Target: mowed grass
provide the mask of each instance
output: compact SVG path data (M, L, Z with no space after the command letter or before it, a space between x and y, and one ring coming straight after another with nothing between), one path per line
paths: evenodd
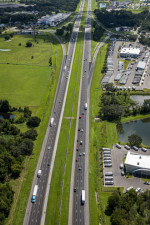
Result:
M15 35L12 40L8 42L4 41L4 38L0 38L0 49L11 49L11 52L4 52L0 51L0 56L1 60L0 69L1 73L0 74L0 99L8 99L13 106L40 106L41 101L47 86L50 79L51 73L52 71L48 64L49 59L51 56L54 64L55 62L55 56L56 58L55 52L57 49L57 43L52 49L52 44L49 42L53 39L51 35L41 35L38 37L36 37L37 44L33 36L25 36ZM27 48L26 49L25 45L27 41L31 41L35 47ZM58 51L57 58L62 58L62 53ZM21 42L21 46L17 45ZM31 60L31 56L35 57ZM8 64L2 64L4 63L10 63Z
M36 55L40 55L32 66L31 62L27 60L27 65L22 65L22 60L16 65L13 64L16 59L15 57L22 55L21 51L24 51L24 57L26 57L25 49L20 49L21 52L14 54L14 59L11 64L7 64L0 65L2 69L0 76L3 82L2 89L5 85L4 91L9 93L7 98L10 102L12 106L30 106L33 112L33 115L38 115L41 119L40 127L37 128L38 133L38 137L34 144L33 154L29 157L24 160L23 170L19 178L15 180L11 180L10 183L13 188L15 192L14 201L8 219L6 220L6 224L17 225L23 224L24 216L29 194L31 189L32 182L35 170L38 160L49 119L50 116L56 89L63 55L61 46L58 42L53 36L49 34L50 35L41 35L36 38L38 42L38 47L36 47ZM13 43L12 47L8 47L12 49L15 48L15 43L21 42L24 43L28 40L35 42L32 36L20 36L16 35L12 41L7 43ZM47 58L42 59L41 50L42 48L46 48L47 45ZM26 124L19 124L19 128L24 131L26 130ZM48 63L49 57L52 57L52 68L49 67ZM4 79L2 75L5 71L5 75L12 79ZM5 98L6 100L6 95L5 96L1 91L0 98ZM33 50L31 48L26 51ZM2 46L0 46L0 48L5 48ZM2 39L0 39L1 43L2 44ZM18 49L18 43L16 47ZM43 64L41 63L43 60Z
M107 221L107 223L101 223L104 224L109 224L110 219L106 216L104 212L106 207L107 200L109 195L104 192L103 191L102 193L100 188L102 184L101 183L100 172L99 151L100 147L111 147L113 143L117 142L117 136L116 127L114 123L110 123L106 121L101 121L95 122L95 118L98 117L99 111L99 105L101 93L102 93L100 81L101 81L101 70L103 66L105 58L105 56L107 48L107 44L104 44L97 56L93 76L90 92L90 134L89 138L90 142L89 161L89 204L90 220L90 224L93 225L99 225L99 221L100 217L102 222ZM99 201L97 204L96 199L96 194L97 192Z
M76 48L72 70L70 81L67 98L65 107L64 116L62 123L60 135L57 150L51 183L49 196L45 224L48 225L53 225L58 224L61 197L61 193L63 176L65 161L66 156L66 165L64 177L64 183L62 195L62 204L61 209L60 224L65 225L68 223L69 200L70 194L70 183L71 175L72 161L75 132L78 101L79 90L80 80L82 61L83 45L84 33L79 33ZM72 116L73 118L71 122L71 128L70 125L70 119L66 118ZM70 137L69 134L69 126L70 128ZM68 144L68 151L67 148L67 142ZM66 155L66 149L67 151L67 158ZM69 135L69 140L68 138Z

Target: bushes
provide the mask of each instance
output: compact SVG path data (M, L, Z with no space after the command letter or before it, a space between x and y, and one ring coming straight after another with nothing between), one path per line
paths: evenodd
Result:
M36 117L30 117L27 122L27 126L31 128L32 127L38 127L41 121L40 118Z

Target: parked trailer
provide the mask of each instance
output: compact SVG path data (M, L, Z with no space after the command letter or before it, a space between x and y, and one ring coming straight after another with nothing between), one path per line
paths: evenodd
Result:
M121 149L121 145L117 144L116 143L116 147L119 149Z
M113 162L110 160L104 160L104 164L111 163Z
M110 151L110 148L102 148L103 151Z
M112 181L105 181L105 185L113 185L115 183Z
M85 190L82 190L81 197L81 204L84 205L85 203Z
M105 176L113 176L113 172L105 172Z
M103 165L106 167L112 167L112 163L107 163Z
M50 121L50 126L52 127L54 124L54 118L52 117Z
M107 160L111 160L111 157L104 157L104 161Z
M32 200L31 200L33 204L36 200L36 198L38 187L38 185L35 185L32 197Z
M113 176L106 176L105 179L105 181L113 181Z
M111 155L109 154L105 154L102 156L107 157L111 157Z
M104 151L103 154L111 154L111 151Z

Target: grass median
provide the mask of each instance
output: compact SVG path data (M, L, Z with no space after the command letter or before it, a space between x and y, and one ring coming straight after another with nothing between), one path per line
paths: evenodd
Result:
M62 194L62 204L61 209L60 224L67 224L68 220L69 201L70 193L70 185L71 175L72 161L75 132L78 101L80 81L81 70L82 64L83 42L84 38L84 33L80 32L78 38L74 59L70 81L64 113L59 140L57 150L54 166L50 189L49 197L48 202L47 211L45 224L49 225L49 224L53 225L58 224L61 196L62 185L63 177L64 172L64 182ZM64 171L65 157L66 159L65 174ZM71 128L70 125L70 117L72 117L71 122ZM69 126L70 128L70 135L69 132Z
M0 48L8 48L12 50L9 52L0 52L2 59L1 69L0 98L4 99L8 99L12 106L29 106L33 112L32 115L38 115L41 119L41 123L39 128L37 129L38 133L38 137L34 144L33 154L24 160L23 170L19 178L15 180L11 179L10 183L15 193L14 198L9 217L6 221L6 224L18 225L23 224L24 217L29 194L31 189L32 182L35 170L41 149L52 107L58 80L63 55L62 52L61 46L57 40L50 34L40 35L36 36L28 35L15 35L11 41L7 43L1 37L0 42ZM34 46L30 48L26 48L25 43L30 40ZM26 128L26 124L18 124L19 127L23 132ZM50 57L52 57L52 67L50 67L48 62Z

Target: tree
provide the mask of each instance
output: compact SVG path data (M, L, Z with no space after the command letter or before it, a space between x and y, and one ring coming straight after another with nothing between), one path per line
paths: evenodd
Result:
M8 34L6 37L5 35L5 39L6 41L10 39L10 36Z
M135 134L130 135L132 136L128 136L128 140L130 145L132 146L136 145L134 146L140 146L141 142L142 144L142 139L139 135Z
M49 60L49 65L51 68L52 64L52 57L50 57Z
M114 83L108 83L104 86L107 92L108 91L114 92L116 89L113 84Z
M22 168L21 164L17 162L11 166L11 172L13 177L16 178L20 175Z
M21 153L23 155L31 155L33 148L33 142L29 139L27 138L25 139L19 144L18 149Z
M106 105L102 107L101 111L103 115L102 114L103 119L105 119L109 121L118 120L120 120L122 115L124 111L124 108L123 107L119 105L112 104L110 105Z
M27 126L31 128L34 127L38 127L41 121L40 118L39 118L35 116L36 117L30 117L27 122Z
M32 47L32 43L31 42L27 42L26 45L26 47Z
M57 29L56 31L56 35L58 35L62 36L64 34L64 30L62 29Z
M8 100L4 100L0 101L0 112L5 113L7 113L9 111L10 107Z
M36 130L35 129L31 129L22 134L24 138L28 138L34 140L36 140L36 138L38 135Z
M25 118L29 118L31 116L32 112L29 108L30 107L24 107L24 116Z

